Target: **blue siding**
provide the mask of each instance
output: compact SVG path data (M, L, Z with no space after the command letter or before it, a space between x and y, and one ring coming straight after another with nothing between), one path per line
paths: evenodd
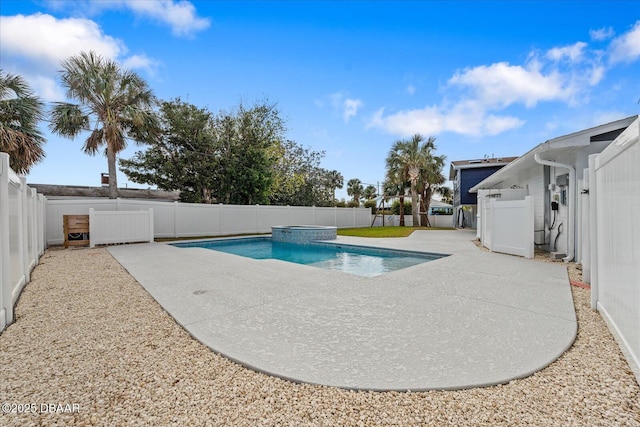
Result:
M473 205L477 204L477 193L469 193L469 190L474 186L494 173L503 167L503 165L497 165L499 166L494 166L478 168L464 169L459 170L461 174L460 189L460 204L465 205Z

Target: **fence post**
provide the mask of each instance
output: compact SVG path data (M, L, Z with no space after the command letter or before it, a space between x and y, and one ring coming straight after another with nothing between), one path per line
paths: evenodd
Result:
M154 231L154 215L153 208L149 208L149 243L154 243L155 232Z
M9 196L8 192L9 180L9 156L5 153L0 153L0 330L4 329L6 325L12 323L13 317L13 308L12 299L10 263L10 242L9 237L10 233L9 220Z
M534 208L535 210L534 197L532 196L525 196L525 212L524 216L526 223L526 230L525 234L526 238L525 245L525 258L531 259L534 258L535 238L535 217Z
M597 310L598 294L599 290L598 283L598 253L597 218L597 199L598 195L597 186L597 179L596 160L598 155L594 154L589 156L588 160L589 164L589 210L590 216L589 220L590 230L590 255L591 297L591 309Z
M27 191L26 181L26 177L20 177L20 186L19 203L20 211L19 215L20 221L20 236L19 238L20 244L21 262L25 283L29 283L30 275L28 249L27 239L28 240L28 219L27 199L26 195Z
M95 243L94 239L91 238L92 235L94 235L94 230L93 228L95 223L94 218L94 208L90 208L89 211L89 232L90 248L94 248L95 247Z
M178 228L177 223L178 219L178 210L179 206L178 205L179 201L174 201L173 210L173 220L174 238L178 238Z
M259 223L259 204L256 204L255 217L255 227L256 233L259 233L258 225Z

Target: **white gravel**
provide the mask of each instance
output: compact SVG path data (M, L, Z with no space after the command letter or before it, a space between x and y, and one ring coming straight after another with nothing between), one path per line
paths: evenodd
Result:
M357 392L327 387L296 384L249 370L214 353L187 334L104 249L47 250L16 306L17 320L0 335L0 401L4 402L1 426L106 425L180 426L203 425L254 426L360 426L477 425L506 426L523 425L546 426L640 426L640 388L600 315L589 308L589 290L573 288L579 326L578 336L572 348L547 368L527 378L513 381L506 385L459 391L438 391L415 393L381 392ZM36 413L26 413L24 408L35 409Z

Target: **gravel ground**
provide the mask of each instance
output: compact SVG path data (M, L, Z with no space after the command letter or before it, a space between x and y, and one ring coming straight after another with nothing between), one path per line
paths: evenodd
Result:
M384 392L356 392L334 388L293 383L249 370L214 353L187 334L106 251L102 249L47 250L16 306L17 320L0 335L0 400L14 406L0 416L1 426L51 425L248 426L360 426L477 425L506 426L523 425L546 426L640 426L640 388L602 318L589 308L589 290L572 287L579 324L578 336L573 346L558 360L530 377L499 386L458 391L438 391L414 393ZM18 413L19 404L32 404L37 413Z

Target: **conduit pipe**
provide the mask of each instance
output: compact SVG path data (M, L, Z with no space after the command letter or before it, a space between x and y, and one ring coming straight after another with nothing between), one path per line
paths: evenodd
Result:
M567 256L562 259L566 262L569 262L573 260L575 255L575 215L574 211L575 209L576 187L576 172L574 167L570 165L547 160L541 158L539 153L535 153L534 158L537 163L543 165L564 168L569 170L569 184L568 207L568 212L567 216L568 222L568 241Z

